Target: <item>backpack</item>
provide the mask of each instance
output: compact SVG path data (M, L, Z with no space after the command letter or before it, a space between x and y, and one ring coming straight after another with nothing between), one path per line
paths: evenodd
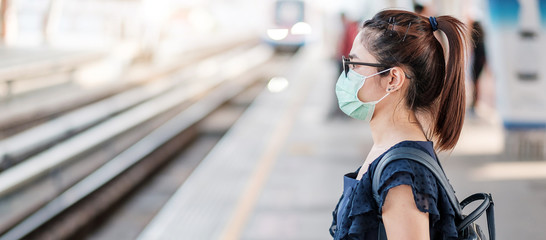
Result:
M387 152L380 160L374 172L372 183L372 189L374 197L379 206L380 199L378 191L381 173L386 166L392 161L402 159L408 159L420 163L431 171L446 192L448 197L455 212L455 224L457 227L458 239L463 240L484 240L486 239L480 227L474 222L486 211L489 240L495 240L494 211L494 205L491 194L487 193L477 193L468 197L459 203L452 188L444 172L436 160L427 153L419 149L408 147L400 147ZM478 207L468 215L462 215L462 208L475 201L483 201ZM387 239L383 223L380 220L378 239L383 240Z

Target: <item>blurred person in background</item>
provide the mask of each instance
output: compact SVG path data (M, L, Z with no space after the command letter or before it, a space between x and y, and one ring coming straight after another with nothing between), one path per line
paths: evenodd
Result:
M359 23L350 19L343 13L340 14L340 15L343 26L343 30L340 43L338 50L338 55L339 57L343 56L347 56L350 52L354 41L359 31ZM343 71L343 66L341 61L339 61L339 72Z
M486 63L486 56L484 42L484 32L482 26L479 21L474 20L470 22L471 30L472 45L471 70L471 78L473 86L473 91L472 100L470 106L470 113L474 114L478 99L479 99L479 81L480 75Z
M425 3L421 1L419 1L413 0L413 6L415 13L425 16L428 16L432 15L432 12L430 11L432 2Z
M414 3L414 11L418 14L423 15L425 10L425 6L421 4L417 3Z
M411 160L403 159L393 161L383 170L379 183L379 201L375 201L372 186L373 173L379 161L387 152L400 147L415 148L426 152L436 160L436 151L453 150L459 138L465 114L464 53L466 42L466 27L461 21L449 16L432 17L428 18L412 12L397 10L386 10L380 12L364 23L353 44L349 55L343 58L343 70L336 84L336 92L340 109L349 116L369 123L374 144L362 165L356 171L345 175L343 193L334 211L330 232L334 239L377 239L382 231L379 226L382 222L388 239L456 239L458 234L455 224L454 211L444 190L427 168ZM438 30L442 31L448 39L449 56L444 56L444 49L433 33Z
M341 36L338 45L336 60L338 64L338 72L343 72L343 66L341 60L340 62L342 56L348 56L353 44L353 42L357 35L359 30L359 23L348 18L345 13L341 13L340 16L343 28L341 32ZM337 101L332 104L330 112L330 118L338 116L343 116L343 114L338 107Z

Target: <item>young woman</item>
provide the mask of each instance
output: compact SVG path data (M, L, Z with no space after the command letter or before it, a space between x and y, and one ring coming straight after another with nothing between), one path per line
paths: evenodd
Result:
M352 47L351 54L343 59L345 68L336 85L336 92L341 110L349 116L369 122L374 144L362 166L356 172L345 174L343 194L333 214L333 221L330 232L335 239L377 239L379 222L383 220L388 240L405 239L456 239L457 235L454 219L454 212L445 192L428 169L410 160L397 160L388 165L382 173L379 187L380 203L375 202L372 192L372 175L379 160L386 152L399 147L412 147L426 151L435 158L435 150L450 150L456 145L462 128L465 110L465 96L464 77L466 32L464 24L450 16L431 17L427 18L411 12L396 10L385 10L364 23ZM448 43L445 50L434 34L438 29L445 34Z

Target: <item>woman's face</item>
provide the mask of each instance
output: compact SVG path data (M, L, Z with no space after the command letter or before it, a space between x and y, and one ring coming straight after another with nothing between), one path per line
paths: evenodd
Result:
M376 75L365 79L364 85L359 90L357 95L359 99L363 102L369 102L378 100L384 96L387 92L387 82L383 81L387 77L383 77L380 75ZM349 55L350 61L370 63L379 63L367 50L362 43L361 37L362 33L358 34L353 43L351 51ZM349 65L350 68L361 75L366 77L377 73L378 69L375 67L360 65Z

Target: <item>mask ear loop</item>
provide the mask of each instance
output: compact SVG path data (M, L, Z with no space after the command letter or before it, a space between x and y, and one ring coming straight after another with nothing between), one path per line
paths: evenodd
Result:
M381 101L389 95L390 95L390 92L387 92L383 97L378 100L373 102L375 104L379 103Z
M360 85L355 94L357 99L360 101L360 99L358 97L358 93L363 86L366 80L367 79L369 78L380 74L391 70L393 68L389 68L384 70L368 76L365 76ZM381 100L385 97L384 95L384 97L379 100Z

